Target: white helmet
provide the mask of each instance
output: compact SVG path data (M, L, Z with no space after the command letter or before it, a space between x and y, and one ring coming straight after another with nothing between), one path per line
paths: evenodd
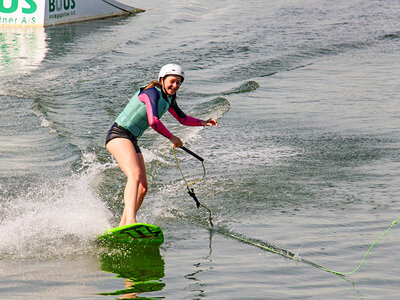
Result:
M160 80L160 79L168 75L177 75L181 77L182 79L182 83L184 80L184 72L181 66L176 64L167 64L162 67L159 73L158 80L159 82Z

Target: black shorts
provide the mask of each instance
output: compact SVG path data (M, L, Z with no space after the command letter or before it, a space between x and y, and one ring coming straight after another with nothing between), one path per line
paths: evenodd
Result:
M107 143L111 140L115 138L124 138L129 139L132 143L135 149L136 153L141 153L141 150L137 142L137 137L133 135L130 131L121 126L116 123L114 123L111 127L107 134L105 143L107 146Z

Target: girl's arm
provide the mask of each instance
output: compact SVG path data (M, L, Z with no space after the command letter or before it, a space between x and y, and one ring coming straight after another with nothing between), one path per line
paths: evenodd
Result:
M158 117L155 112L157 112L157 104L153 101L151 101L149 97L146 93L142 93L138 97L140 101L144 102L146 106L148 120L150 127L151 127L157 132L169 139L173 136L172 134L165 126Z
M176 119L183 125L190 126L205 126L203 121L199 119L189 116L188 116L180 109L175 100L171 103L171 104L170 108L168 110L174 117Z
M202 120L189 116L188 116L180 109L175 100L171 103L171 105L169 109L168 109L171 114L182 124L188 126L218 126L218 124L217 120L211 118L207 120Z

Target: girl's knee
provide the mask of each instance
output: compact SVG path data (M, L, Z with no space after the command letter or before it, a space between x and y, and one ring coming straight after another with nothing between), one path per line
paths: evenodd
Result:
M128 181L133 182L136 184L140 183L141 181L142 175L140 170L135 170L131 172L127 174L126 173Z

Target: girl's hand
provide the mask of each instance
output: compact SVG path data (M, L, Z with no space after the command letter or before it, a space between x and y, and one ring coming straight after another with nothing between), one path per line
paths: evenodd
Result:
M179 137L172 135L170 139L169 140L173 143L173 147L175 148L179 148L183 146L183 143Z
M203 126L213 126L213 125L217 127L218 127L218 123L217 120L211 118L206 121L202 121L201 124Z

